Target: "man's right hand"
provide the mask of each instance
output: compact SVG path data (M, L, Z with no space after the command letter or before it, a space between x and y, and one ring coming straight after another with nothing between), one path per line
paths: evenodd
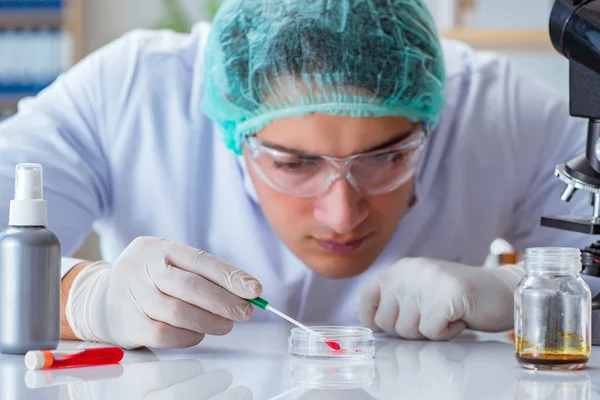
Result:
M221 261L209 254L188 246L150 237L140 237L133 241L122 253L114 263L95 263L82 270L75 279L69 292L66 307L66 317L73 332L81 340L112 343L128 349L145 346L159 348L182 348L194 346L202 341L205 334L224 335L232 330L234 321L241 322L249 320L253 312L253 306L245 300L258 297L262 290L261 284L249 274Z

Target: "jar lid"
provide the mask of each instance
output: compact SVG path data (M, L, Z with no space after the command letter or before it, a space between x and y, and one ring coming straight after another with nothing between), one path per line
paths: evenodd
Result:
M527 249L525 257L525 268L527 272L552 273L562 273L573 274L578 273L582 270L581 255L581 251L577 248L570 248L548 247L546 248L531 248Z

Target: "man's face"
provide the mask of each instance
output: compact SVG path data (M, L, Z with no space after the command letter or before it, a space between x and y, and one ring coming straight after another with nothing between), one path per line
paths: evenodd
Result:
M340 178L333 182L325 192L311 198L301 198L290 196L272 188L262 179L249 161L249 155L245 149L245 159L262 208L270 224L285 245L304 263L318 275L329 278L348 278L362 273L374 262L391 238L403 213L414 184L414 180L389 193L368 196L363 190L358 191L345 179ZM259 140L278 147L308 154L343 158L377 149L383 144L405 137L417 127L415 123L403 117L366 118L341 117L319 114L288 118L274 121L256 135Z

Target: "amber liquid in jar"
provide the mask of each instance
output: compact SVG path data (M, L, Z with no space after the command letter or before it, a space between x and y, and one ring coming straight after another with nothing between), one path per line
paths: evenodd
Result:
M538 346L534 346L524 341L520 337L515 337L515 354L518 361L523 367L527 368L543 370L576 370L585 368L586 365L590 358L591 348L587 346L566 347L562 348L541 348ZM584 343L584 339L571 334L558 333L558 335L565 337L566 341L571 342L576 342L580 345Z
M581 368L589 361L589 356L578 354L572 354L566 353L562 354L542 353L525 353L523 354L517 354L517 358L520 363L531 364L535 364L543 366L578 364L584 364Z

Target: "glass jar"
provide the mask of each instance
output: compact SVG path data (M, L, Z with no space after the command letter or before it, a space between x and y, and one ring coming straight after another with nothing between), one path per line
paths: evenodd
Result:
M579 275L582 267L580 250L573 248L533 248L527 250L525 261L525 276L515 291L515 353L519 362L524 368L543 370L572 370L584 368L588 361L591 350L591 293L589 288Z

